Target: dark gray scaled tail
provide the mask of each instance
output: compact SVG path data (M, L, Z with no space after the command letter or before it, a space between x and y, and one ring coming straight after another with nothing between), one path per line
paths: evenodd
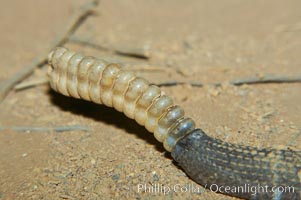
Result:
M252 147L227 143L222 141L208 136L200 129L195 129L178 141L172 151L172 157L191 179L204 186L211 191L223 193L229 195L247 199L270 199L281 200L285 199L294 200L301 199L301 151L266 149L259 149Z

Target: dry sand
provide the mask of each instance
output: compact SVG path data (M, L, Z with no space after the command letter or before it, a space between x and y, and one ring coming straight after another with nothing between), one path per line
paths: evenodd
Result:
M230 142L261 147L267 147L301 149L301 83L232 86L226 83L232 80L269 74L284 76L301 75L301 14L300 10L301 2L297 0L284 1L280 0L250 1L231 0L227 1L187 0L140 1L136 0L102 0L97 8L99 15L88 19L73 36L78 39L85 40L112 49L144 49L150 54L150 60L140 59L118 55L111 51L92 48L69 42L66 46L74 50L120 63L134 70L154 83L179 81L184 82L202 82L206 87L193 87L188 84L170 87L161 87L165 92L174 98L175 102L183 106L187 115L195 119L197 126L204 130L211 136ZM172 160L170 154L165 152L161 144L145 129L115 110L91 103L62 96L51 91L47 84L20 91L12 91L0 105L0 127L53 127L77 125L87 127L88 131L72 131L68 132L0 130L0 199L234 199L234 198L205 190L188 178L184 173ZM33 0L20 1L13 0L0 2L0 84L27 65L41 52L47 49L58 33L64 29L76 7L85 1ZM184 188L189 186L200 187L198 192L174 191L164 195L162 192L138 191L139 184L149 186L172 187L178 185ZM47 66L35 70L34 74L23 82L44 78ZM223 83L221 87L214 87L209 84L218 82Z

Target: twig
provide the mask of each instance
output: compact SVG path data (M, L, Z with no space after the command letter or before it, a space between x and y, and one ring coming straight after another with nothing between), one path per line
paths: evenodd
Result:
M252 77L244 79L236 80L228 82L232 85L239 86L244 84L248 85L255 84L279 83L300 83L301 81L301 76L291 77L275 76L271 75L267 75L267 76L259 78L260 77ZM161 87L170 87L178 85L189 85L193 87L202 87L206 85L200 82L187 82L171 81L169 82L165 82L154 84ZM20 90L48 83L48 80L44 79L39 79L41 80L35 80L24 83L18 84L15 88L16 90ZM140 66L136 68L125 66L125 70L126 69L134 71L149 71L162 72L166 72L167 70L168 69L162 67L144 66ZM215 86L217 87L222 85L222 83L212 83L210 84L206 84L208 85Z
M204 85L203 83L197 82L184 82L172 81L168 81L170 82L154 83L153 84L158 86L161 87L171 87L179 85L189 85L193 87L203 87Z
M35 59L32 63L27 66L24 67L23 70L22 70L18 72L5 82L0 84L0 102L4 99L11 89L19 82L31 75L33 71L36 67L38 67L42 66L47 63L47 58L46 60L45 56L39 56L39 57Z
M19 71L8 80L0 85L0 102L1 102L13 87L19 82L23 80L33 73L34 69L38 67L42 66L47 63L47 56L48 52L57 46L60 46L64 44L68 41L68 39L78 28L87 18L89 16L93 14L93 9L98 5L98 1L94 0L86 4L80 9L76 12L75 12L71 18L69 23L66 27L66 28L57 38L50 46L46 51L36 58L34 59L32 63L23 68L23 70Z
M1 127L0 125L0 131L5 130L11 130L19 132L55 132L59 132L76 131L81 131L88 132L92 130L89 127L77 125L72 125L74 126L67 126L49 127L39 127L21 126L5 127Z
M132 48L118 47L118 49L115 49L115 53L119 55L124 56L132 57L142 59L149 59L149 52L145 51L145 49L141 48Z
M72 16L70 20L70 21L66 27L66 28L62 33L62 34L58 36L56 41L51 45L50 49L51 51L54 47L63 45L64 44L68 41L70 37L83 23L88 17L94 14L95 14L95 7L98 5L99 1L100 0L92 0L87 3L82 7L77 10Z
M301 81L301 75L297 76L288 77L284 76L269 75L265 75L261 77L252 77L244 79L237 80L231 81L230 80L230 84L236 85L249 84L256 84L273 83L300 83Z
M239 86L244 84L249 85L254 84L258 84L277 83L301 83L301 75L299 76L290 77L271 75L266 75L262 77L253 77L242 79L230 81L229 84L232 85ZM193 87L202 87L206 84L204 84L200 82L182 82L173 81L169 82L166 82L158 83L155 85L162 87L170 87L180 85L189 85ZM217 86L221 86L223 84L221 83L212 83L207 85Z
M22 82L19 84L18 84L13 88L16 90L21 90L37 86L38 85L46 84L48 83L48 79L46 77L43 79L39 79L26 82Z
M71 37L69 41L70 42L84 46L85 46L98 50L106 51L110 51L114 53L122 56L138 58L139 59L149 59L150 55L149 56L149 52L142 48L136 48L120 46L116 47L110 46L110 47L98 44L96 42L85 40L75 37Z
M72 199L70 200L76 199L74 197L67 195L62 194L62 195L59 196L60 198L65 199Z
M231 85L239 86L244 84L248 85L255 84L278 83L297 83L301 82L301 77L295 77L267 76L264 78L253 77L249 78L231 81L230 82ZM154 84L161 87L170 87L178 85L185 85L187 84L193 87L203 87L205 84L198 82L184 82L173 81L169 82L165 82L159 83L158 84L152 83ZM19 84L15 86L15 89L18 90L26 89L32 87L48 83L48 80L44 79L39 79L41 80L35 80L24 83ZM128 67L129 70L136 71L157 71L159 72L166 71L166 69L161 67L143 66L142 67L136 68ZM207 85L215 86L217 87L222 85L222 83L212 83Z

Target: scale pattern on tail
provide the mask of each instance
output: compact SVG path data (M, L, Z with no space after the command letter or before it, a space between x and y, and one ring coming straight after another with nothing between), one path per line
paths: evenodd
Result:
M297 200L301 198L301 152L288 150L264 149L227 143L217 139L212 138L207 135L200 129L196 129L190 133L179 141L172 152L172 156L175 160L193 180L201 184L214 191L222 192L229 195L250 199L270 199L281 200L279 199ZM229 187L227 191L225 187Z

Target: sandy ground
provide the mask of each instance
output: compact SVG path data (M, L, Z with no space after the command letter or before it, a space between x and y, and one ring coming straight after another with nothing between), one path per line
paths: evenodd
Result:
M284 1L280 0L250 1L231 0L227 1L187 0L140 1L136 0L102 0L97 8L99 15L88 19L75 33L74 37L110 48L133 49L146 49L151 58L147 60L118 55L106 50L96 49L70 42L66 46L74 50L123 64L155 83L178 81L185 82L202 82L206 87L193 87L186 85L161 88L168 94L173 97L176 103L183 106L187 115L195 119L197 126L204 130L211 136L230 142L261 147L267 147L301 149L301 85L297 83L232 86L226 83L232 80L269 74L284 76L301 75L301 14L300 10L301 2L297 0ZM0 199L235 199L230 197L205 190L188 178L180 168L172 161L171 157L146 129L112 109L91 103L62 96L51 91L47 84L19 91L12 91L0 105L0 127L9 129L0 129ZM77 7L85 1L34 0L20 1L0 1L0 84L30 63L40 52L44 51L62 30ZM16 131L12 127L56 127L73 125L87 127L87 131L58 132L54 131ZM35 70L34 74L23 82L45 78L47 65ZM151 186L170 188L177 185L183 188L166 194L160 191L150 191ZM192 186L198 188L197 192L183 190ZM223 83L221 87L212 87L210 83ZM147 190L139 190L138 186L146 186Z

